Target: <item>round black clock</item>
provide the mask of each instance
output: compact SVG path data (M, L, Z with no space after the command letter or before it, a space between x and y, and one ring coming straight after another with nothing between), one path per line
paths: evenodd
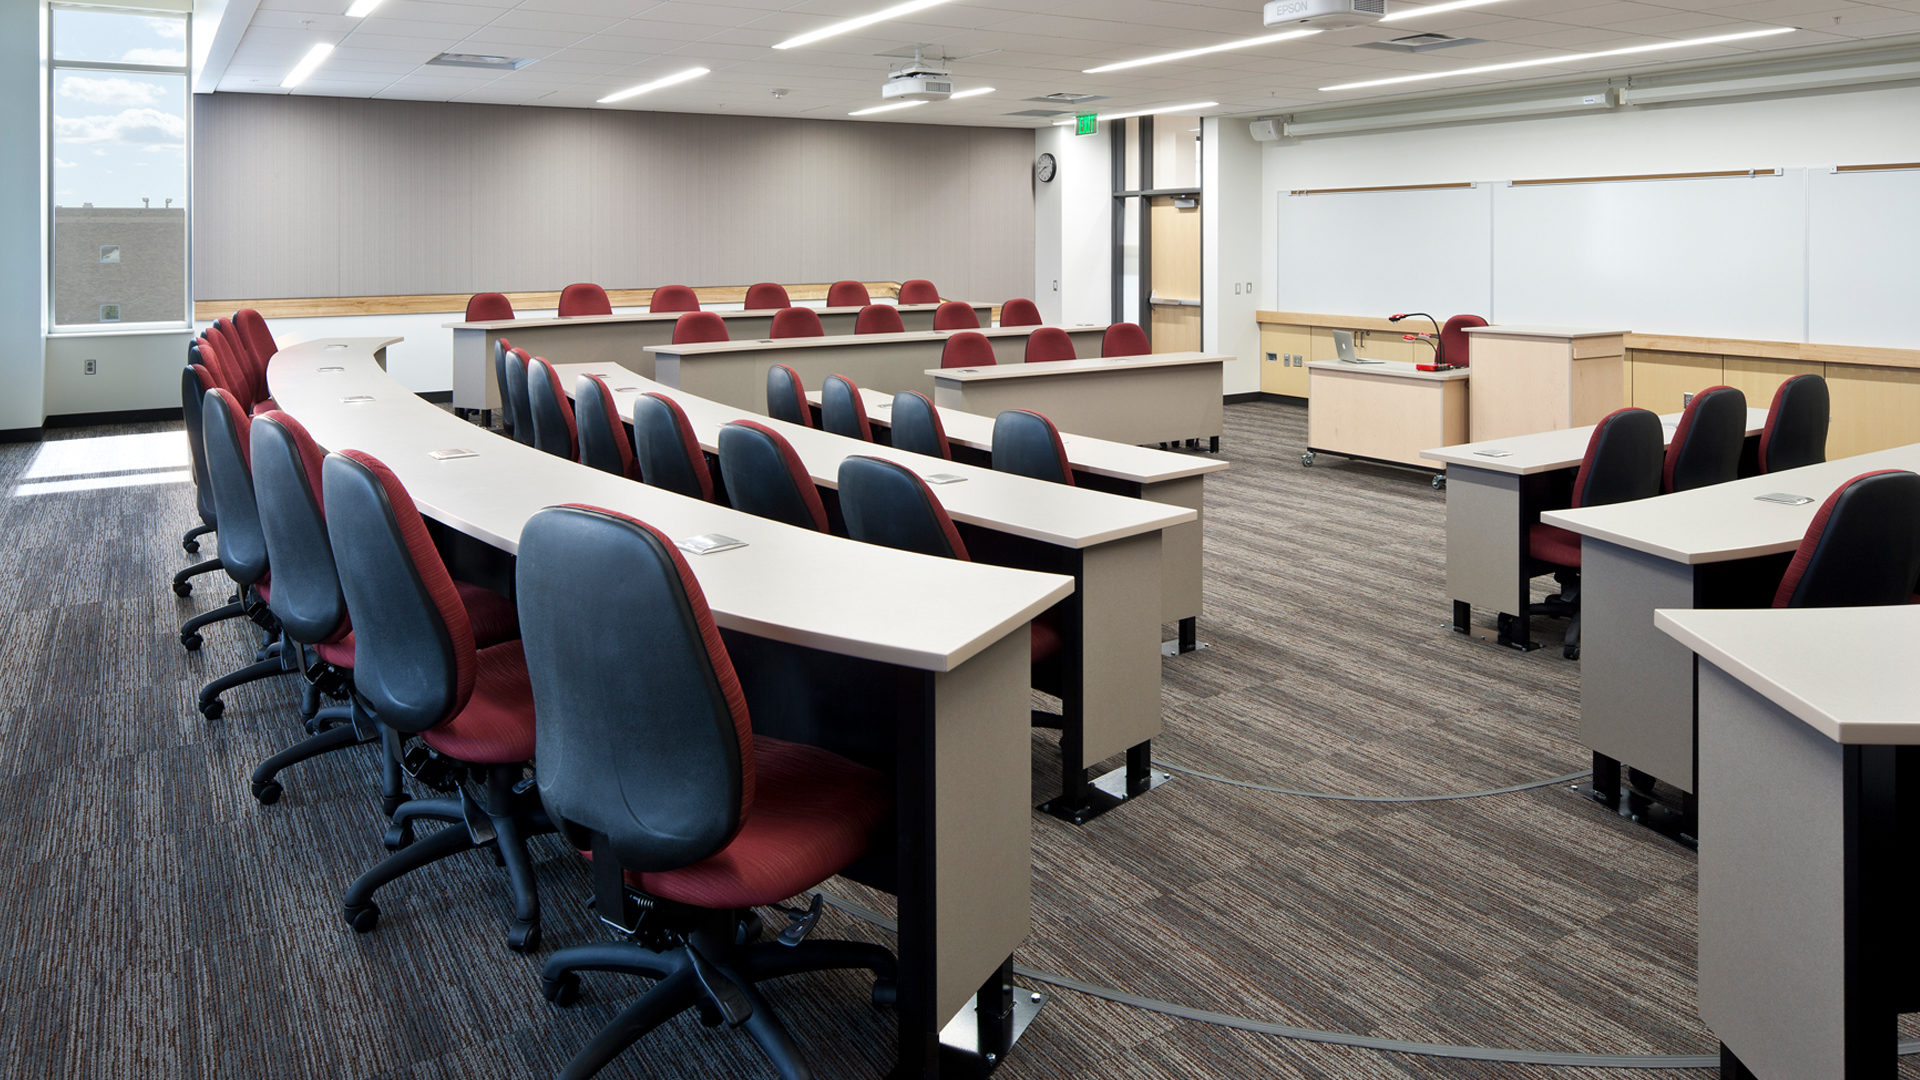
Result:
M1041 153L1037 159L1035 165L1035 175L1040 182L1045 183L1053 181L1057 173L1057 160L1051 153Z

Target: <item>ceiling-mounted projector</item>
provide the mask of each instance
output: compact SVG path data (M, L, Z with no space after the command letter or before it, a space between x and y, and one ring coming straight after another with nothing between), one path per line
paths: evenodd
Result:
M908 66L890 73L881 90L882 98L886 100L911 101L937 101L946 99L952 95L952 84L949 72L933 63L925 61L917 48L914 59Z
M1264 7L1264 26L1271 27L1302 25L1326 29L1370 25L1386 15L1386 0L1269 0Z

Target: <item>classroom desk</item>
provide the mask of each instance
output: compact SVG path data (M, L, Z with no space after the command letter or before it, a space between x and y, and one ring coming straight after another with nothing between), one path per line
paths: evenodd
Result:
M1470 353L1475 377L1467 424L1473 438L1484 440L1594 424L1625 403L1624 376L1624 330L1498 324L1465 329L1471 337Z
M646 346L670 343L680 313L627 312L601 316L451 322L444 325L453 331L453 402L456 410L493 410L500 406L492 363L494 341L502 335L530 354L557 362L618 363L652 378L652 357L641 352ZM716 310L735 340L767 337L776 309ZM854 306L814 308L829 335L852 335L859 308ZM930 330L937 304L895 305L907 330ZM992 304L970 304L982 326L990 325Z
M1409 362L1383 360L1369 365L1330 361L1309 363L1308 447L1301 464L1310 466L1318 452L1401 465L1419 466L1422 448L1463 443L1468 437L1469 370L1424 372Z
M1695 657L1699 673L1699 768L1701 835L1698 851L1698 1011L1721 1045L1722 1077L1731 1080L1826 1077L1844 1080L1894 1077L1898 1069L1896 1016L1920 1008L1912 976L1916 951L1909 908L1918 876L1910 853L1916 819L1914 785L1920 781L1920 682L1913 660L1920 633L1920 608L1900 606L1750 611L1660 610L1655 625Z
M1197 520L1194 511L1079 489L923 456L783 422L707 399L619 370L592 365L558 365L555 372L569 389L583 373L596 373L607 379L620 415L631 417L636 396L658 391L680 403L704 452L717 453L718 432L733 420L750 419L768 424L787 438L817 486L835 491L840 463L851 454L870 454L903 463L923 476L945 473L966 479L931 488L961 530L974 558L1073 575L1077 587L1064 606L1061 633L1071 654L1069 679L1078 684L1062 723L1062 794L1041 808L1079 825L1165 778L1150 771L1151 740L1161 729L1159 581L1162 531ZM1128 765L1097 780L1089 777L1090 767L1124 750Z
M1179 623L1178 653L1197 649L1197 618L1203 609L1202 576L1205 474L1228 468L1226 460L1174 453L1063 432L1061 438L1077 485L1194 510L1195 521L1162 530L1162 621ZM955 459L990 468L994 417L936 407ZM890 431L892 395L862 388L861 393L872 426L878 431ZM808 400L817 408L822 394L817 390L808 392Z
M1026 936L1030 921L1029 620L1072 593L1069 577L913 555L817 534L652 488L550 456L460 420L408 391L378 368L370 355L379 339L334 339L287 346L270 361L268 383L280 408L297 417L324 447L365 449L390 465L428 518L511 555L527 519L544 506L577 501L631 514L678 538L719 531L748 546L690 560L726 639L758 732L833 746L895 775L897 851L862 875L900 898L898 1073L932 1077L942 1070L941 1032L952 1020L984 1050L1003 1054L1015 1032L1003 995L1012 952ZM883 607L847 603L849 583L895 602ZM435 461L429 451L456 447L477 450L475 457Z
M764 414L767 370L779 362L794 367L804 387L817 388L829 374L843 374L860 386L890 393L908 389L930 392L933 386L923 372L938 365L947 338L958 331L926 331L898 333L752 340L649 347L651 374L643 366L627 365L630 370L706 398ZM1021 366L1032 326L979 329L993 345L999 365ZM1106 326L1065 327L1077 352L1098 354Z
M1764 607L1770 603L1786 565L1827 496L1854 475L1882 468L1920 470L1920 443L1638 501L1542 513L1541 520L1582 534L1582 657L1580 738L1594 753L1594 797L1620 809L1619 769L1623 763L1676 787L1688 796L1679 821L1670 824L1691 834L1693 795L1698 792L1694 666L1691 652L1653 629L1654 609ZM1798 506L1758 501L1757 495L1786 492L1811 498ZM1655 828L1665 828L1654 808L1635 805L1630 809Z
M925 374L933 378L935 405L990 417L1009 409L1030 409L1048 416L1061 431L1123 443L1140 444L1206 438L1217 453L1223 419L1223 355L1182 352L972 368L930 369Z
M1496 611L1499 643L1526 651L1532 649L1527 611L1531 595L1526 532L1550 497L1569 487L1591 437L1593 425L1423 450L1421 458L1443 463L1447 480L1446 556L1447 596L1452 600L1453 628L1463 634L1470 631L1471 608ZM1765 424L1767 409L1747 410L1747 437L1755 439ZM1670 441L1681 414L1662 415L1663 436Z

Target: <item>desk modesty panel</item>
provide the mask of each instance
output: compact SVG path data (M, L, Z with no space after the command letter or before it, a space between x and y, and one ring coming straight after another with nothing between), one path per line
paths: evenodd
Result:
M1048 416L1060 431L1123 443L1140 444L1206 438L1216 451L1223 424L1223 368L1229 356L1201 353L1160 353L1140 356L1084 359L976 368L930 369L924 373L933 379L935 405L990 417L1009 409L1030 409Z

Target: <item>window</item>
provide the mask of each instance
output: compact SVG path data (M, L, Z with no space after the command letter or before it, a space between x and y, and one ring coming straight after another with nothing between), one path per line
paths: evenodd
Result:
M180 14L74 6L54 6L51 23L52 52L50 133L53 326L58 330L80 330L106 323L121 328L184 326L188 318L187 18Z

